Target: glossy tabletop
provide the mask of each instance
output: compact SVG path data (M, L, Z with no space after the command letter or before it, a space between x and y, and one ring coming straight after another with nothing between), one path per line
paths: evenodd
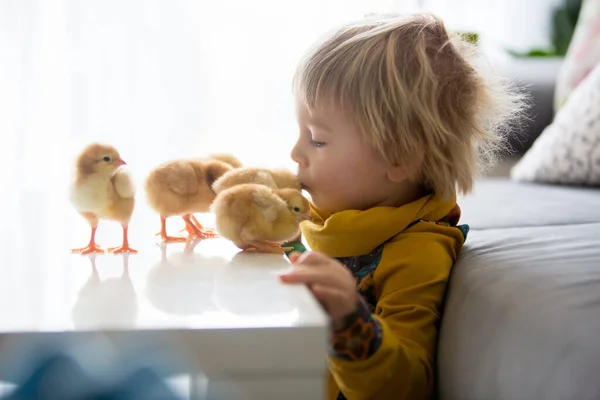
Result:
M104 254L91 256L73 255L69 249L86 245L89 238L89 227L68 202L68 180L56 185L39 185L35 187L2 186L0 206L4 213L0 244L2 259L0 270L0 348L5 351L7 340L27 341L47 337L84 338L101 332L134 343L144 340L168 352L170 348L199 363L198 368L220 372L231 370L247 371L251 369L306 369L321 363L324 356L327 320L320 306L304 286L286 286L279 282L278 275L291 267L286 258L278 255L242 253L226 239L209 239L194 243L161 245L155 235L159 228L159 218L147 205L138 183L136 207L130 226L130 245L140 253L129 255ZM95 239L102 248L120 245L121 229L117 223L101 221ZM185 226L180 218L169 220L169 234L174 235ZM197 214L198 219L207 227L213 226L211 214Z

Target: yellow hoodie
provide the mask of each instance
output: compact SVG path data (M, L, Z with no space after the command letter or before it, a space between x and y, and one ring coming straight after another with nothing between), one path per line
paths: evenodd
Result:
M468 230L466 226L457 227L460 211L454 198L449 202L430 195L398 208L378 207L363 211L347 210L328 216L313 207L313 221L302 223L302 232L310 248L338 259L348 267L356 278L361 300L358 312L349 318L345 330L333 332L330 345L328 394L327 399L419 400L428 398L432 393L434 382L434 365L438 328L443 298L451 269L463 245Z

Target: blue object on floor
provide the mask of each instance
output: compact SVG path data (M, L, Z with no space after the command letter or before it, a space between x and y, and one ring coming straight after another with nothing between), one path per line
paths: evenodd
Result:
M19 382L15 390L1 400L21 400L25 399L54 400L119 400L142 399L181 400L166 384L159 374L153 368L142 366L134 369L127 375L118 380L93 377L73 358L61 353L57 353L44 359L34 367L32 371L23 382Z

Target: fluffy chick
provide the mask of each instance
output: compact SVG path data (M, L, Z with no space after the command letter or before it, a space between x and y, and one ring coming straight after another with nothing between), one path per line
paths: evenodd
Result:
M310 208L308 200L297 189L274 189L258 184L240 184L219 192L211 207L216 217L216 230L222 236L230 240L238 247L244 250L251 250L270 253L283 254L287 249L281 247L282 243L297 236L299 231L299 223L304 220L310 219Z
M192 214L207 212L216 195L211 186L216 179L233 168L230 164L214 159L183 159L165 162L151 171L145 182L145 188L149 204L161 217L161 230L159 234L164 242L178 242L185 241L189 238L209 238L218 236L210 229L204 228ZM185 222L189 237L172 237L167 235L166 228L166 219L173 216L181 216Z
M128 226L134 207L134 198L135 190L131 177L122 167L125 163L116 149L108 145L96 143L89 145L81 152L76 161L75 177L70 189L70 199L75 208L87 221L91 227L91 237L89 243L86 247L72 250L72 252L84 254L105 252L95 242L95 235L98 223L102 219L116 221L122 225L123 233L122 246L108 249L108 250L115 253L130 252L138 252L129 246L128 239Z
M240 184L248 183L261 184L273 189L278 189L289 188L301 191L301 185L295 174L287 170L283 169L251 168L246 168L239 168L228 172L214 182L213 188L216 193Z

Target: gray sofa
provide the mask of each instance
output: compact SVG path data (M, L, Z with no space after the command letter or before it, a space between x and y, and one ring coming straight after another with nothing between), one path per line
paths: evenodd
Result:
M470 225L471 229L464 249L451 275L441 327L438 354L438 398L442 400L472 399L483 400L567 399L580 400L600 399L600 189L516 183L507 179L488 179L477 182L473 195L459 200L463 213L461 221Z
M515 183L507 180L486 180L478 183L473 196L462 200L463 220L473 228L451 276L441 329L438 356L439 380L439 398L443 400L468 399L488 400L501 399L564 399L585 400L600 399L600 190L559 187Z

